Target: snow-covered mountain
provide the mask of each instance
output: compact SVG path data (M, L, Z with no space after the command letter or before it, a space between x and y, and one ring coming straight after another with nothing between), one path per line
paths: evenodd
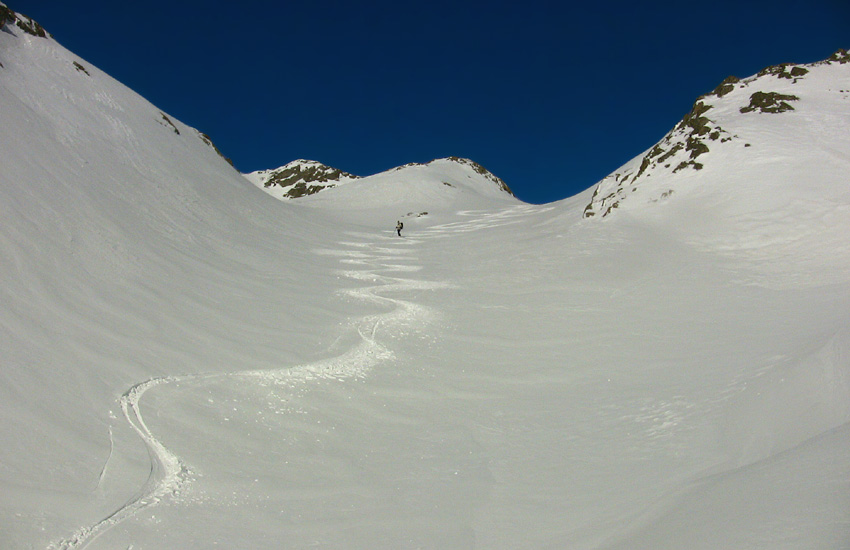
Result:
M804 171L814 166L810 154L800 155L800 142L809 144L822 155L841 154L832 136L848 124L849 96L846 83L850 74L850 53L840 49L828 59L817 63L803 65L787 63L769 67L749 78L728 77L714 90L698 99L689 113L660 142L604 179L596 186L592 199L585 209L584 217L605 216L628 203L656 202L693 186L712 185L719 178L726 177L732 163L742 170L753 169L743 177L753 180L783 179L790 164L799 164ZM682 177L671 177L682 171Z
M202 133L180 122L67 50L29 19L0 9L0 458L0 547L15 549L376 548L763 549L847 548L850 532L850 157L847 63L825 63L766 75L706 98L685 127L675 130L636 180L643 156L628 176L605 180L621 201L613 216L601 190L584 217L594 189L554 204L534 206L521 203L469 161L444 159L347 182L295 200L275 201L231 167ZM771 111L769 92L800 97L786 113L740 111L751 106ZM693 157L687 146L694 133L709 150ZM392 229L399 218L406 220L402 239Z
M505 182L474 161L457 157L434 160L426 164L412 163L389 170L381 174L362 178L318 162L300 159L276 169L256 171L244 175L248 180L277 198L286 199L305 197L356 180L361 180L345 192L350 196L364 196L357 203L372 205L383 204L390 197L410 199L414 195L427 192L425 188L437 185L438 192L433 196L442 196L448 194L438 185L444 185L457 190L464 190L489 196L514 195Z
M352 182L303 199L300 204L328 209L342 208L350 212L384 210L404 212L408 214L425 210L454 211L466 208L494 207L521 204L504 182L477 163L467 159L453 157L431 161L426 164L412 163Z

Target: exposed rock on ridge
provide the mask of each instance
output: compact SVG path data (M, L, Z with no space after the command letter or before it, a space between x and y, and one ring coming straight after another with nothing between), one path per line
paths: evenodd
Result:
M357 176L315 161L299 159L276 169L256 171L245 176L257 185L262 187L275 196L288 199L297 198L317 193L323 190L354 179L360 179Z
M495 184L499 189L512 196L515 196L509 186L500 178L496 176L480 164L468 159L452 156L447 159L460 164L469 166L476 172Z
M591 200L584 210L584 218L605 217L617 208L651 178L671 175L684 170L700 170L704 168L704 156L716 148L735 146L750 147L738 136L732 134L721 127L714 112L726 111L730 105L742 116L774 115L794 110L794 103L800 100L799 95L780 92L806 79L812 69L823 65L848 63L850 56L845 50L840 50L826 60L806 65L786 63L765 68L753 77L742 79L732 76L728 77L710 93L698 98L690 112L659 142L641 157L631 161L614 173L606 177L597 185ZM675 191L671 188L657 189L651 201L667 198ZM756 88L748 97L738 91Z
M46 38L50 36L41 25L32 19L22 14L16 13L4 4L0 2L0 28L2 28L7 24L14 24L25 32L31 35L42 38Z

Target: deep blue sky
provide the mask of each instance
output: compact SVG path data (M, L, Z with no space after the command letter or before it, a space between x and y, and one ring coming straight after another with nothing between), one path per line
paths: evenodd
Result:
M406 163L455 155L474 159L505 180L522 200L539 203L565 198L587 188L658 141L689 110L697 96L710 91L728 74L744 77L781 62L810 62L826 58L839 48L850 48L850 4L848 0L669 2L645 2L487 1L259 1L230 2L185 0L156 3L103 0L4 0L11 8L37 19L62 45L134 89L164 111L210 135L241 172L277 167L297 158L313 159L358 175L369 175Z

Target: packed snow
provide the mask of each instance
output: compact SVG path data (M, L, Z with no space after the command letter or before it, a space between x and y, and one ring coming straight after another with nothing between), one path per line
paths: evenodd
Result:
M32 36L8 22L0 33L0 416L0 538L5 549L361 548L510 549L850 548L850 163L850 64L824 64L792 86L800 99L789 114L747 113L719 107L707 116L740 138L705 154L704 169L654 175L607 217L582 217L595 189L547 206L525 205L465 164L446 159L363 178L300 200L279 201L258 189L230 166L200 135L47 37Z

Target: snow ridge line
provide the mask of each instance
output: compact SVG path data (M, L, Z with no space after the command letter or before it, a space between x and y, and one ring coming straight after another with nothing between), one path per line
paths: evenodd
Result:
M321 378L345 379L363 377L375 366L394 358L393 351L376 341L378 326L417 320L424 322L428 308L408 301L380 296L377 291L397 291L444 288L450 285L425 281L381 276L377 274L378 270L401 271L417 271L422 266L407 266L382 262L409 259L394 249L357 243L373 249L374 253L359 253L348 250L314 251L320 253L346 256L341 262L368 266L368 270L339 270L340 275L357 280L370 280L379 284L361 288L344 290L339 292L359 300L393 306L391 310L378 314L364 316L352 323L361 340L358 344L339 356L307 364L278 369L224 373L206 373L157 377L132 385L119 400L125 418L146 446L150 459L150 473L145 483L129 501L104 518L91 525L79 528L70 537L50 544L47 550L82 550L102 534L148 507L157 504L166 498L179 496L182 489L192 481L192 472L182 460L155 437L146 424L140 409L141 398L150 389L160 385L191 380L206 380L225 377L240 377L304 382ZM102 483L114 446L110 427L110 452L99 476L98 486ZM350 247L355 243L338 243Z

